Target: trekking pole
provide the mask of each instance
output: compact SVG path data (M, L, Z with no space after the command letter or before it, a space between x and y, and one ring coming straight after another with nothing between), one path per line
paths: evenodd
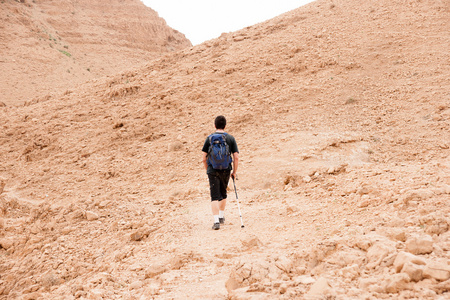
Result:
M241 228L244 228L244 226L241 212L239 203L237 191L235 183L235 179L236 178L232 177L235 191L237 204L238 205L238 209L241 222Z

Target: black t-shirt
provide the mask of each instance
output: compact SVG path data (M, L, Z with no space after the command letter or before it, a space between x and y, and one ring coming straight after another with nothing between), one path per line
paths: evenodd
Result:
M231 154L235 153L239 153L238 147L234 137L233 136L229 134L225 134L225 139L229 147L230 151ZM202 151L208 153L210 145L209 135L206 139L202 149ZM215 171L209 163L208 164L207 174L212 173ZM232 163L230 163L228 170L232 170Z

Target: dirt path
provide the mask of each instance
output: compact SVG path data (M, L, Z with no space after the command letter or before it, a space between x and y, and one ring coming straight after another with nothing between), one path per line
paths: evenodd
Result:
M184 297L191 299L227 299L227 292L225 285L233 268L239 261L247 259L263 260L270 256L277 255L289 255L301 250L310 247L316 237L317 229L315 225L316 217L321 207L305 201L299 203L293 199L287 199L286 203L280 206L278 200L286 195L273 195L269 192L261 197L261 191L243 190L238 192L245 227L241 228L237 204L233 189L230 189L226 212L226 223L217 231L211 230L212 220L207 192L190 204L180 209L181 215L170 220L171 228L164 233L165 237L171 241L166 248L168 252L173 251L175 257L184 254L190 255L190 262L180 270L173 270L164 276L166 285L165 292L160 295L160 299L169 298L180 299ZM293 212L292 202L296 202L296 208Z

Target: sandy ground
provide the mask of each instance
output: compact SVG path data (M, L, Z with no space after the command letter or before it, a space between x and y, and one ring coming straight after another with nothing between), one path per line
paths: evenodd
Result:
M362 2L344 1L318 1L265 22L196 46L160 56L145 65L89 81L75 89L64 89L21 106L0 107L0 175L5 185L1 194L0 293L3 299L401 299L448 299L450 286L450 175L449 144L450 138L449 33L450 5L445 1L368 1ZM221 113L228 118L227 131L237 138L241 156L237 186L245 228L241 228L233 186L230 184L226 223L219 231L213 231L206 175L201 164L201 148L207 135L213 131L213 118Z

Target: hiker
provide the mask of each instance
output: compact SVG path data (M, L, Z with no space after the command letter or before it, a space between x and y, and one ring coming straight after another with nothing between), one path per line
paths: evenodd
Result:
M210 187L211 204L214 221L212 229L216 230L220 229L220 224L224 224L225 221L224 212L226 204L227 194L227 188L230 177L230 173L233 179L236 179L238 166L239 154L237 144L234 137L224 131L226 126L226 118L223 116L217 116L215 119L215 125L216 131L207 137L202 149L203 155L203 163L208 175Z

